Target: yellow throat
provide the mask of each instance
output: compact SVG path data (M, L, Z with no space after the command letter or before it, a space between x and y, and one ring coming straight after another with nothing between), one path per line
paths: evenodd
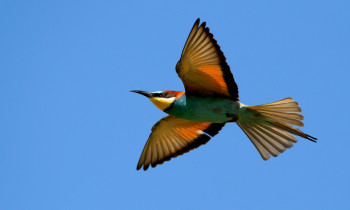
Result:
M154 97L156 98L149 98L154 105L158 108L163 111L167 108L174 102L175 98L176 97L166 98L160 98Z

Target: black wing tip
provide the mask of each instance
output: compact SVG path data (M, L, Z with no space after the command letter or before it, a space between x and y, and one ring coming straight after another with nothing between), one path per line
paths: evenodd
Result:
M197 18L197 19L194 24L194 26L197 25L197 29L198 28L202 27L206 29L209 27L206 27L206 22L205 21L200 24L200 18Z
M144 172L145 171L149 168L149 163L148 165L144 165L143 168Z
M138 171L142 168L145 172L149 167L149 165L139 164L138 164L136 168L137 172Z
M146 171L148 167L147 167L144 165L137 165L136 170L139 171L142 167L144 171Z
M197 18L197 19L193 25L192 31L195 27L197 30L200 26L199 27L200 22L200 18Z
M213 123L209 126L205 130L203 131L213 137L214 136L219 133L220 130L224 127L225 123Z

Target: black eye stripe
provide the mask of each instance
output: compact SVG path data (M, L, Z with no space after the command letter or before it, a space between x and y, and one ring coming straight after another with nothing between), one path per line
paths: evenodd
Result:
M153 95L152 93L153 97L160 97L161 93L153 93Z
M160 97L161 93L152 93L152 97Z
M168 98L174 97L175 95L171 93L167 93L163 92L165 93L153 93L152 95L153 97Z

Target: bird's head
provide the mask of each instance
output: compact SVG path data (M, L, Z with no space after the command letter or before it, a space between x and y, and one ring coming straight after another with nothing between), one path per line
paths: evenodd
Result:
M181 96L183 92L175 91L161 91L149 92L137 90L133 90L129 92L134 92L145 96L149 98L154 105L158 108L163 111L169 107L174 102L176 98L181 97Z

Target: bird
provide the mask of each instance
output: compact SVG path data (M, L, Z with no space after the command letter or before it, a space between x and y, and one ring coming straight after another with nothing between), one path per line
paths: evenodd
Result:
M297 142L297 136L316 142L317 138L310 136L294 126L303 127L303 116L299 104L290 97L275 102L251 106L240 103L238 88L229 66L224 55L205 22L200 23L199 17L193 25L183 49L180 59L176 65L176 71L183 83L185 91L176 91L166 90L151 92L136 90L129 91L144 95L158 108L169 115L160 120L152 127L151 132L142 152L136 168L138 171L142 168L146 171L150 166L154 167L207 143L213 137L228 123L236 123L243 131L256 148L263 160L268 160L271 156L276 157Z

